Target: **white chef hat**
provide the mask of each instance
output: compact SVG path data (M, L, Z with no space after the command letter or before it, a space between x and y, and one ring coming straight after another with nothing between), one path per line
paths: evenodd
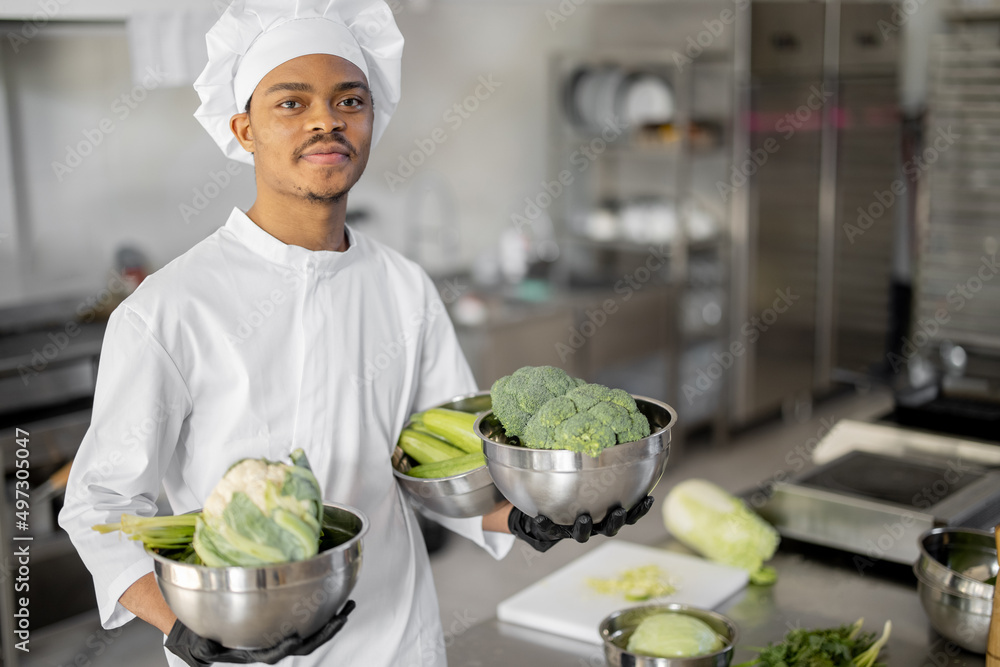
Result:
M389 6L382 0L234 0L207 34L208 63L194 84L202 103L194 115L229 158L253 165L253 155L244 150L230 130L230 120L233 115L242 112L253 91L266 74L283 63L300 56L312 54L336 55L353 63L366 75L375 102L372 146L381 137L399 101L401 83L400 68L403 40Z

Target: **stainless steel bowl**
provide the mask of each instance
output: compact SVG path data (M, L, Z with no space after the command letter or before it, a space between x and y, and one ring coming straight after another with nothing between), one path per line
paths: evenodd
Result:
M355 585L362 563L362 538L368 528L368 519L358 510L345 505L324 504L324 524L345 532L346 542L325 550L307 560L253 568L233 567L216 568L177 562L148 549L153 558L156 580L168 605L181 622L202 637L210 638L230 648L251 649L271 646L293 633L306 637L316 632L344 605Z
M425 479L411 477L405 473L416 463L397 446L392 457L393 472L400 485L415 504L442 515L457 518L467 518L488 514L504 503L505 499L494 484L486 466L447 478ZM481 413L491 410L490 391L460 396L436 407L472 413Z
M499 421L491 411L480 417L473 428L481 438L489 472L498 489L512 504L529 516L545 515L558 524L571 525L580 513L588 511L595 522L602 520L610 507L618 504L629 510L653 490L665 470L669 454L670 430L677 421L676 412L667 404L641 396L634 396L639 410L650 420L651 435L641 440L619 444L603 450L597 458L567 450L532 449L510 444Z
M932 529L923 534L919 540L920 555L912 570L918 580L918 592L921 603L932 625L941 635L969 651L982 654L986 652L994 591L994 586L983 582L997 574L999 568L994 533L974 529L945 527Z
M735 645L738 639L738 628L732 620L715 612L681 604L656 604L627 609L615 612L603 620L599 627L607 662L614 667L728 667L732 659ZM633 632L642 620L652 615L666 612L684 614L699 619L711 627L724 641L723 648L714 653L686 658L661 658L645 656L627 651L626 647Z

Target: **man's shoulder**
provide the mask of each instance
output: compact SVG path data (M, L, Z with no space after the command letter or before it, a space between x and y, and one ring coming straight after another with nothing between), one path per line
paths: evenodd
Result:
M416 262L406 257L399 251L355 229L351 229L351 234L364 245L366 253L370 260L383 267L389 272L413 281L414 287L422 287L429 279L423 268Z
M173 300L192 296L208 288L211 282L206 278L222 259L221 243L224 227L220 227L210 235L145 278L136 290L123 302L140 314L147 314L159 308L165 298Z

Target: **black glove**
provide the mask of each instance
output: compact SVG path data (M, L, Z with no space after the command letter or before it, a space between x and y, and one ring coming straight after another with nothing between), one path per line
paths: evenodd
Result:
M562 525L553 523L549 518L542 515L535 517L528 516L515 507L512 508L508 518L508 527L511 533L523 540L539 552L545 552L560 540L571 537L578 542L584 543L593 535L615 536L625 524L633 525L649 511L654 501L653 496L647 496L628 512L619 506L612 508L601 522L594 524L589 513L580 513L572 525Z
M262 649L230 649L213 640L199 636L180 622L176 621L165 643L165 647L183 660L192 667L206 667L215 663L235 663L242 664L263 663L272 665L290 655L302 656L310 654L317 648L332 638L345 624L348 616L355 606L354 600L348 600L340 612L329 620L326 624L310 637L303 639L296 634L287 637L273 647Z

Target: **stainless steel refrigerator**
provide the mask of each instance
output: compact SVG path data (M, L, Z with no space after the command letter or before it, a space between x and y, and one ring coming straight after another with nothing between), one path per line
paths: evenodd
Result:
M829 390L836 379L863 378L884 362L889 323L890 271L896 211L906 189L899 175L900 118L897 106L898 32L884 29L894 20L891 3L816 2L754 2L740 35L738 50L746 56L736 62L737 123L731 179L733 231L732 296L735 311L730 332L736 351L731 387L731 422L746 423L781 410L794 416L808 410L814 397Z

